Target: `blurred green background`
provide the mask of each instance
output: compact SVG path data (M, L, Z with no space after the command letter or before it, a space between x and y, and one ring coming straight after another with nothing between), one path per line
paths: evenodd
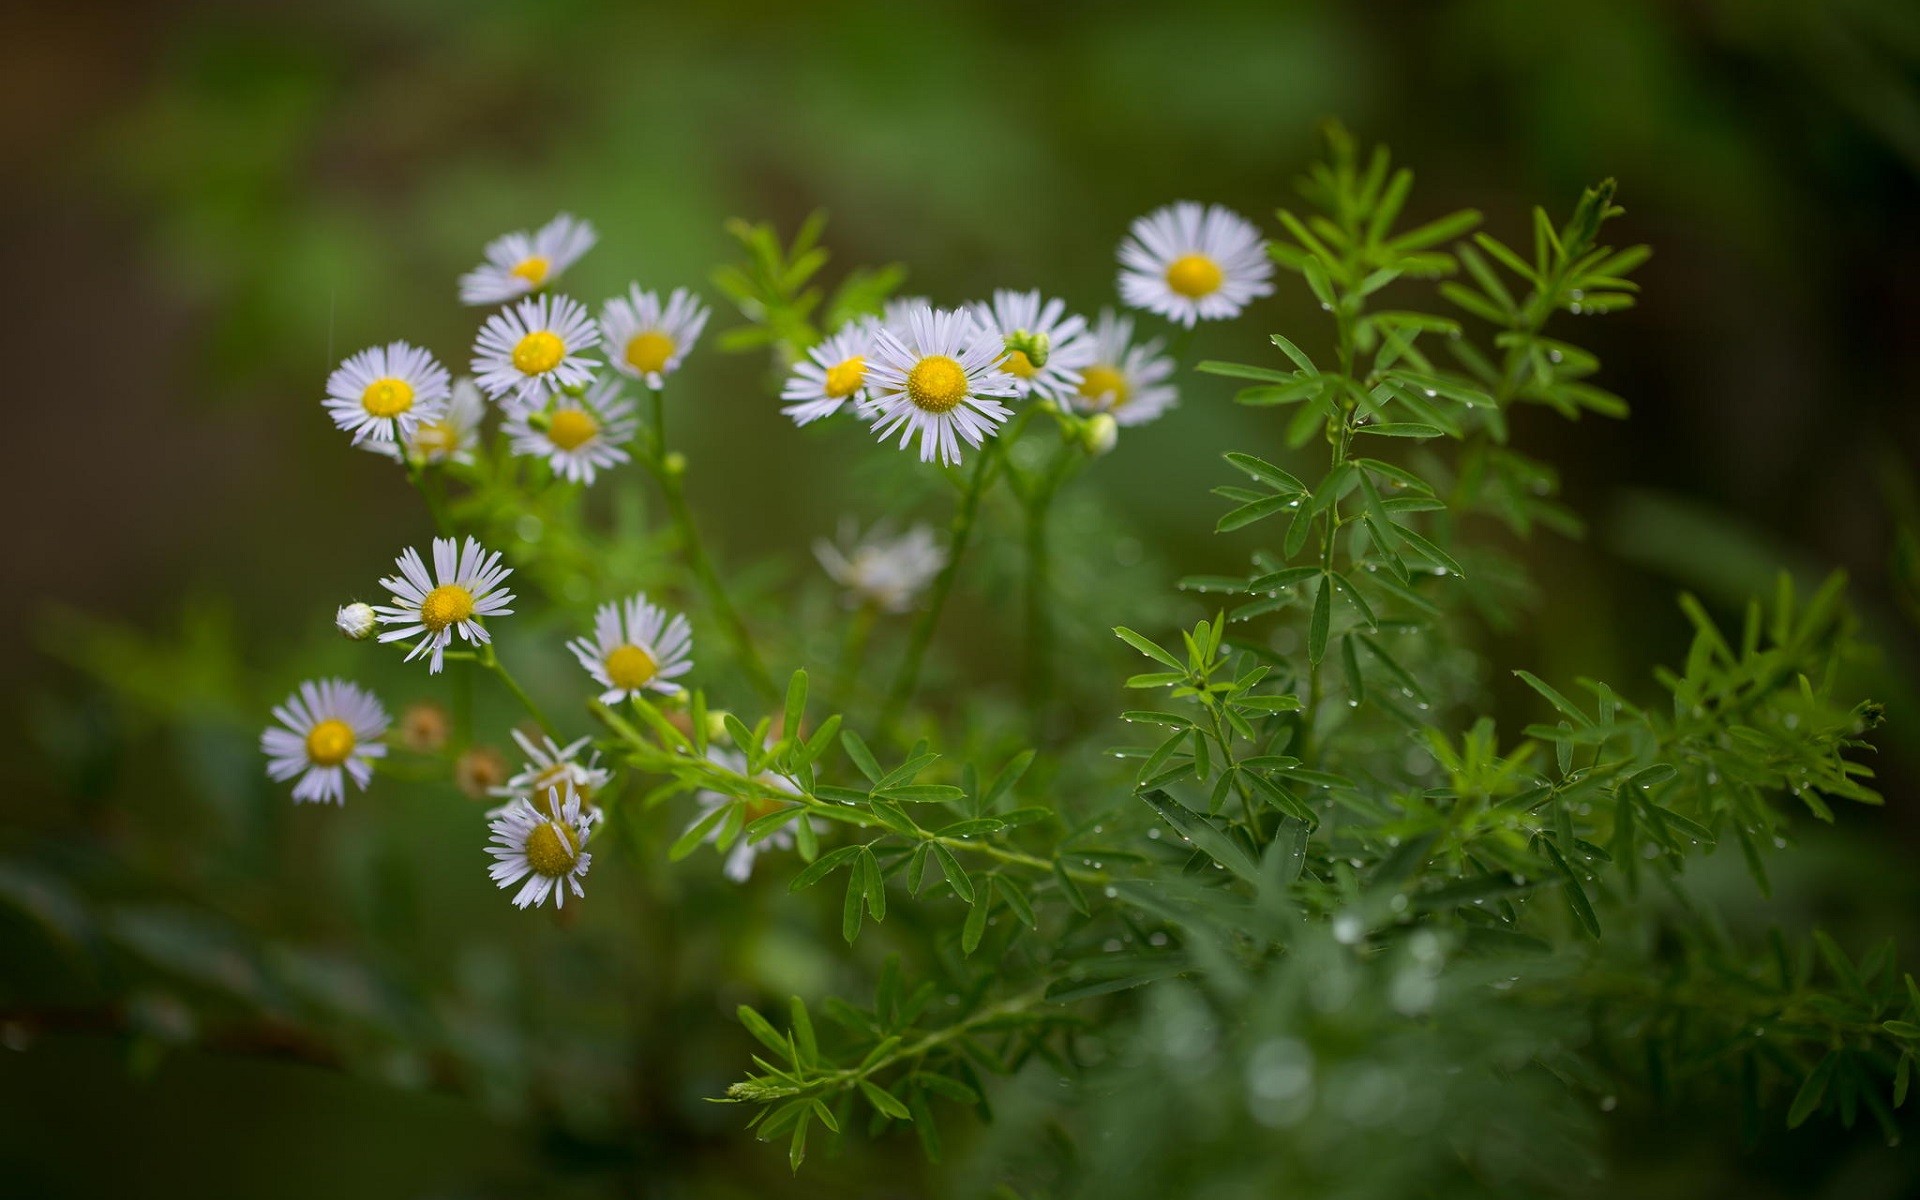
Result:
M455 305L454 282L490 237L571 210L603 231L565 290L595 300L626 284L698 286L731 251L720 221L736 214L793 226L823 207L837 264L905 262L911 291L959 301L1001 286L1043 286L1088 313L1111 300L1115 246L1132 217L1173 198L1217 199L1271 226L1328 115L1391 147L1419 173L1411 219L1477 206L1495 235L1522 241L1531 204L1563 214L1586 183L1615 174L1628 213L1613 236L1654 245L1639 309L1562 330L1603 356L1601 382L1634 404L1631 422L1520 420L1520 444L1563 468L1568 501L1593 522L1585 543L1536 542L1540 603L1501 654L1550 678L1589 673L1639 688L1685 645L1671 593L1684 585L1725 608L1786 564L1809 577L1842 566L1887 657L1860 669L1894 710L1882 741L1889 809L1849 815L1781 901L1874 935L1914 927L1911 695L1916 649L1909 557L1920 430L1920 10L1902 0L1075 4L345 2L326 5L34 5L0 43L0 212L10 276L14 414L0 500L12 516L0 598L5 699L0 931L0 1153L8 1194L387 1195L929 1195L916 1148L897 1142L813 1165L799 1183L712 1105L747 1048L728 1014L741 1000L846 981L780 887L726 890L704 859L628 884L732 932L688 947L697 925L619 930L639 950L612 962L560 946L552 921L517 919L474 868L473 813L426 795L325 814L290 811L251 751L260 719L299 673L346 666L345 648L311 636L319 618L429 529L392 464L345 448L317 405L327 370L354 348L403 336L463 365L476 314ZM861 482L862 438L794 431L769 399L763 360L695 356L675 396L697 506L725 561L804 575L809 545L847 512L877 517L897 498ZM1187 377L1182 407L1100 463L1078 490L1169 617L1201 612L1170 588L1180 574L1233 567L1245 550L1212 537L1219 450L1279 439L1219 381ZM1631 1195L1703 1195L1734 1176L1751 1195L1915 1195L1916 1162L1814 1131L1746 1160L1663 1146L1651 1120L1622 1129L1615 1150ZM1246 321L1200 334L1197 355L1258 361L1268 329L1323 344L1314 303L1285 281ZM324 1012L339 1036L318 1048L275 1024L204 1030L206 992ZM680 990L652 1029L623 1029L620 994L688 960L731 987ZM1119 622L1087 569L1065 577L1072 611ZM101 979L78 947L98 939L153 968ZM404 1048L422 1023L457 1031L458 1066ZM422 677L394 669L378 679L396 702ZM988 629L978 596L954 623ZM431 1004L398 982L434 977Z

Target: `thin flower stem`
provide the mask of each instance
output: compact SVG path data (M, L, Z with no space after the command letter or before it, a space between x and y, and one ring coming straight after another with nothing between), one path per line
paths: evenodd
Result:
M421 463L410 454L396 419L392 424L396 447L406 470L409 482L420 495L427 506L435 527L441 536L454 537L454 529L443 500L437 490L428 486Z
M476 657L478 663L495 674L527 711L545 735L559 742L557 730L540 708L499 659L491 643L482 643Z
M838 658L828 693L834 709L841 710L847 707L854 676L865 654L878 614L874 604L862 603L849 622L848 631Z
M1055 456L1031 492L1026 508L1026 627L1025 680L1029 701L1036 711L1044 711L1052 689L1052 661L1049 625L1051 578L1050 546L1048 536L1051 507L1060 487L1067 478L1079 453L1076 444L1063 438Z

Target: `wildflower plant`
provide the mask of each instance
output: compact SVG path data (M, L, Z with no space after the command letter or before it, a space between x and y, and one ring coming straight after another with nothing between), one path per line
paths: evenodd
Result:
M702 338L710 308L683 281L639 280L597 310L549 288L596 240L573 217L493 243L458 295L484 307L467 383L403 341L355 355L326 383L325 411L353 442L379 445L418 488L440 535L335 617L356 655L387 654L496 680L530 728L479 729L456 692L458 734L410 751L371 692L344 679L302 684L261 740L269 772L302 799L359 805L420 775L503 803L471 814L473 857L517 906L592 910L610 876L696 870L777 892L852 989L740 1005L749 1052L723 1096L755 1139L779 1143L794 1170L817 1148L909 1129L964 1191L1137 1197L1197 1194L1198 1184L1348 1195L1552 1194L1579 1189L1600 1161L1595 1116L1624 1097L1710 1091L1763 1127L1863 1114L1896 1138L1920 1025L1920 992L1889 949L1753 940L1721 923L1689 883L1706 855L1736 856L1763 897L1773 861L1805 826L1880 800L1863 759L1881 711L1843 689L1859 644L1838 577L1804 595L1786 581L1730 626L1682 596L1692 643L1652 690L1485 665L1489 633L1518 618L1526 570L1515 539L1582 529L1514 428L1523 407L1583 421L1627 416L1596 356L1568 339L1586 319L1631 306L1645 247L1614 248L1615 185L1588 188L1562 220L1536 209L1516 249L1467 211L1409 224L1412 173L1336 129L1271 231L1222 206L1180 201L1118 232L1116 292L1077 312L1042 288L939 301L900 297L901 269L855 270L829 295L818 219L785 244L766 225L732 224L743 257L713 279L744 322ZM667 422L687 365L714 348L769 358L765 404L792 417L787 436L861 439L921 481L908 500L857 513L814 549L839 602L810 610L745 591L705 545ZM1210 612L1181 629L1148 604L1096 655L1062 655L1073 624L1054 536L1077 478L1118 441L1148 440L1197 375L1232 381L1263 432L1219 463L1217 531L1259 541L1241 570L1180 581ZM1006 568L1021 704L973 704L931 653L967 572ZM1197 323L1265 321L1257 301L1290 285L1318 302L1321 325L1274 332L1260 362L1187 361ZM503 661L531 642L568 653L564 708L542 706ZM581 493L628 485L649 477L658 510L621 500L610 531L591 527ZM1531 709L1519 730L1495 725L1491 693L1511 680ZM1078 714L1124 691L1106 722Z

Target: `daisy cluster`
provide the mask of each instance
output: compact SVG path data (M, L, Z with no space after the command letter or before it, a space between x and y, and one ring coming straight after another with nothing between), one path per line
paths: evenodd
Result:
M483 262L458 280L463 304L494 308L480 321L464 377L457 378L430 352L403 340L363 349L347 357L326 380L322 409L352 443L405 464L416 482L427 469L475 479L509 456L537 460L555 483L585 487L629 461L642 428L633 388L658 396L700 340L710 309L688 288L662 294L633 284L594 310L554 288L598 240L593 226L564 213L538 229L507 234L484 247ZM1043 406L1077 430L1092 453L1110 448L1118 428L1149 423L1175 404L1174 362L1159 337L1136 338L1134 319L1103 308L1092 321L1038 291L1000 290L981 301L945 306L904 296L827 334L792 367L781 390L782 411L801 426L844 415L865 423L876 438L950 467L1000 433L1020 405ZM610 773L585 737L567 744L514 732L525 761L516 773L489 747L470 747L454 768L463 791L505 801L489 813L493 879L521 908L580 895ZM489 623L513 615L512 568L475 538L447 536L398 554L394 573L377 581L386 601L339 607L334 623L351 640L398 644L436 675L449 659L470 659L502 673ZM1230 317L1270 289L1271 269L1256 228L1228 210L1182 202L1139 219L1119 249L1121 303L1183 326ZM344 804L349 785L364 792L391 745L432 754L449 743L445 709L407 710L397 730L378 697L354 682L330 678L304 682L279 706L260 740L270 778L291 783L295 802ZM691 623L641 594L601 605L586 632L566 644L603 704L678 698L693 664ZM815 553L851 607L882 614L908 612L951 557L929 529L846 526ZM733 848L725 873L744 881L756 852L789 844L783 831ZM797 791L791 780L765 774L749 820ZM741 773L747 760L734 750L713 749L714 765ZM706 810L738 799L706 791L697 798ZM500 437L489 455L484 427L497 415ZM648 463L666 460L656 427Z

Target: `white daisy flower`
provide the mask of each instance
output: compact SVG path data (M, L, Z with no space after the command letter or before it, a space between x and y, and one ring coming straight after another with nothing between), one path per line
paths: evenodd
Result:
M1103 309L1091 335L1093 353L1072 398L1075 408L1084 413L1110 412L1120 426L1134 426L1151 421L1177 403L1178 390L1166 382L1177 368L1173 358L1162 353L1160 339L1133 344L1133 319Z
M514 596L499 586L513 569L502 566L499 552L487 553L476 539L469 537L462 548L454 538L435 538L431 544L434 572L430 576L418 552L409 546L396 560L401 574L378 581L391 593L395 604L375 606L381 625L400 626L382 633L378 641L385 643L425 634L406 656L407 662L423 655L430 655L430 673L441 672L444 654L456 630L465 641L476 644L490 643L491 637L478 620L482 617L510 614Z
M711 312L688 288L676 288L663 306L657 293L643 290L635 283L626 296L609 300L601 311L600 325L614 369L644 381L649 388L660 389L695 344Z
M735 840L726 857L724 871L726 877L736 883L746 883L750 877L756 857L768 849L788 850L794 847L794 835L790 826L785 826L755 842L743 833ZM786 806L774 797L758 796L744 800L713 791L703 790L695 793L695 801L701 805L701 812L694 825L718 808L737 803L745 804L744 823L748 825ZM710 761L732 772L744 774L747 767L746 757L738 751L711 744L706 755ZM788 777L763 771L752 780L780 793L797 796L799 790ZM706 839L710 842L717 841L721 828L727 823L723 820L716 823Z
M999 365L1001 370L1015 378L1019 396L1063 400L1074 393L1081 381L1081 370L1092 360L1093 348L1083 317L1066 314L1063 300L1043 298L1039 291L1018 292L1002 289L995 292L992 301L975 304L970 311L978 324L996 332L1004 339L1019 332L1047 337L1050 347L1044 365L1036 368L1024 350L1007 350Z
M391 723L387 712L371 692L343 679L308 681L272 713L278 724L263 730L260 745L268 760L267 774L277 782L300 776L291 793L295 802L326 802L344 804L347 777L362 791L366 789L373 773L372 760L386 755L387 747L379 742Z
M877 327L870 319L850 322L812 348L807 359L795 365L782 391L782 411L801 426L833 414L850 402L858 406L864 394L868 364Z
M866 411L882 441L898 430L902 449L918 434L921 461L930 461L938 454L943 466L961 462L960 439L977 448L1011 413L995 398L1017 395L1017 380L997 369L1005 349L999 334L980 328L966 311L933 309L925 306L913 310L904 327L878 329L866 377L869 400Z
M829 575L846 589L849 607L870 606L889 613L910 611L919 594L946 564L947 554L928 527L918 524L895 538L883 521L861 536L851 519L841 523L838 543L820 538L814 545L815 556Z
M459 285L461 302L470 305L488 305L508 302L550 284L597 242L597 234L592 224L563 213L534 232L520 231L502 236L488 244L484 252L485 264L461 277Z
M669 694L680 690L673 680L691 670L691 628L683 613L668 617L667 611L648 602L643 593L622 601L609 602L596 611L593 637L580 637L567 644L583 667L606 690L598 698L608 705L639 696L648 689Z
M486 851L495 858L489 875L501 889L511 888L525 879L513 901L516 907L539 906L552 895L556 908L562 907L569 887L575 896L585 896L580 882L591 865L592 855L584 849L599 818L596 810L583 811L579 795L570 785L548 790L544 811L525 798L516 800L490 822L491 841Z
M488 789L495 796L529 800L546 812L551 789L569 787L580 797L583 806L592 807L593 799L612 779L612 771L600 766L599 751L592 751L583 761L581 755L591 744L591 737L583 737L562 747L550 737L542 736L538 742L516 729L510 732L527 758L522 769L499 786ZM489 818L503 815L512 805L506 805L489 812Z
M883 302L882 310L879 320L879 325L897 331L907 329L911 314L923 307L932 307L931 298L922 295L894 296Z
M1119 292L1128 306L1158 313L1172 321L1191 327L1200 319L1215 320L1236 317L1254 298L1270 294L1273 265L1266 254L1262 237L1255 225L1222 206L1182 202L1162 208L1136 220L1119 249Z
M471 369L481 389L514 408L537 403L544 394L587 386L599 361L583 355L599 344L599 332L581 303L565 296L545 295L521 300L517 305L488 316L476 339Z
M618 378L608 377L596 383L583 399L562 394L547 409L528 409L511 416L503 426L515 455L544 458L555 475L570 482L592 485L598 470L630 461L630 454L624 447L639 430L634 401L621 397Z
M367 439L388 442L412 436L421 422L438 420L444 415L450 380L449 373L427 352L401 340L385 346L365 349L346 359L328 378L323 404L338 428L353 434L354 445Z
M453 382L451 394L444 411L437 419L421 420L410 435L403 438L406 454L417 462L471 464L479 447L481 430L486 410L485 398L471 378L461 377ZM391 441L368 441L360 444L366 449L397 460L402 448Z

